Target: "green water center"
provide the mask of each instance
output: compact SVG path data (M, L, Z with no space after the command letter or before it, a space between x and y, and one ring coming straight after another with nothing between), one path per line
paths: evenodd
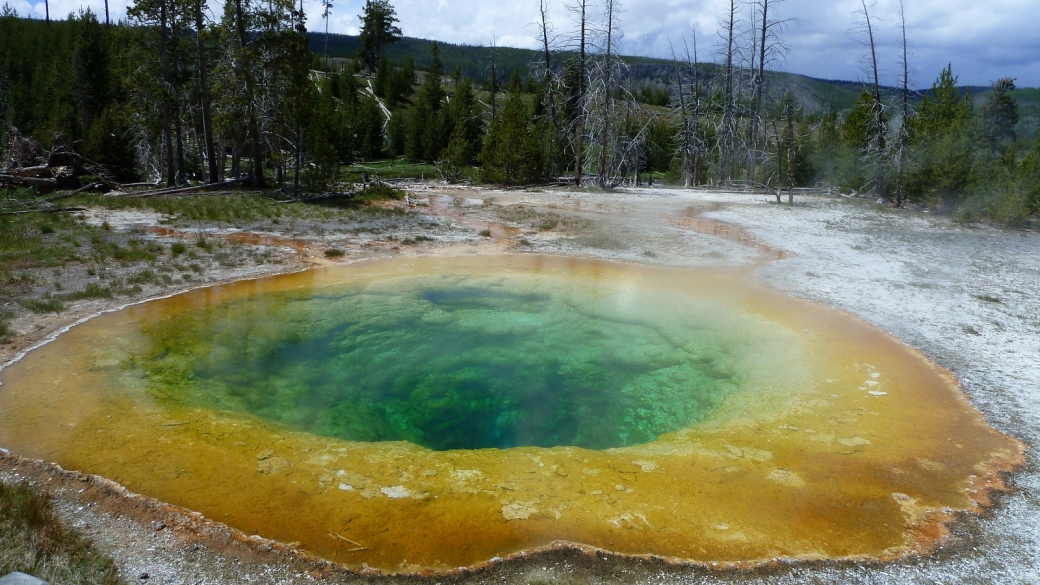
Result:
M746 345L720 327L717 308L675 305L650 295L633 298L612 286L582 286L550 277L517 274L488 278L460 276L412 277L263 294L178 313L144 325L145 348L130 357L130 367L146 379L147 392L162 403L248 413L315 434L355 441L409 441L435 450L567 446L602 449L640 444L701 422L728 396L741 387Z

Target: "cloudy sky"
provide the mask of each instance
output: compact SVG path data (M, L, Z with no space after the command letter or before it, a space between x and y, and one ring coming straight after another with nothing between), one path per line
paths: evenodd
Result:
M962 84L983 85L1001 77L1017 77L1019 87L1040 87L1040 36L1036 28L1040 15L1038 0L904 0L910 34L912 81L916 87L928 87L948 61ZM865 78L862 65L864 48L858 41L866 38L856 33L860 0L774 0L776 17L790 19L784 38L790 48L782 69L822 78L858 80ZM488 44L494 34L500 46L535 47L538 0L391 0L400 18L400 25L406 35L467 44ZM717 28L729 0L622 0L623 53L668 58L670 41L679 44L696 29L702 61L709 57L718 40ZM898 77L898 0L877 0L871 10L880 47L881 70L889 83L895 84ZM332 32L356 34L363 0L336 0L329 27ZM65 15L84 6L103 12L104 0L51 0L51 15ZM550 0L552 20L559 34L566 34L572 23L563 0ZM43 17L44 3L30 0L6 0L21 14ZM319 0L305 0L311 30L324 30ZM127 0L109 0L113 17L123 17Z

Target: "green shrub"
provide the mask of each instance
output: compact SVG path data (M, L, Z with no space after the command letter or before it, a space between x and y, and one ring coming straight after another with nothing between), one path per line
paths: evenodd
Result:
M35 299L23 301L22 305L26 308L35 313L61 313L64 309L64 305L59 299L47 298L45 299Z
M64 297L69 300L97 299L100 298L111 298L115 295L110 287L104 287L96 283L90 283L83 290L70 293Z
M376 185L366 188L357 198L365 201L386 200L397 200L402 199L406 192L382 185Z
M11 314L8 312L0 312L0 342L7 342L12 337L13 333L10 326L10 322Z

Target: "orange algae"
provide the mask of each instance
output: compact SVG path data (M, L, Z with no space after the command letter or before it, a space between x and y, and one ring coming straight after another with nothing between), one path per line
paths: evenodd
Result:
M972 509L1000 479L994 474L1021 462L1021 445L987 426L958 390L955 378L897 340L846 314L756 287L739 273L678 270L535 256L481 257L378 261L204 289L99 317L31 353L4 372L0 398L0 444L21 455L52 460L64 466L110 477L132 490L198 511L239 529L287 542L346 565L400 572L467 566L563 540L633 555L649 554L699 562L744 563L776 558L886 558L926 548L943 534L937 524L952 511ZM614 283L636 295L651 290L725 303L786 331L792 348L778 358L798 361L807 375L759 392L772 394L767 401L749 391L731 396L709 420L642 445L599 451L570 447L433 451L405 442L371 443L351 442L302 433L247 415L163 406L134 390L144 386L96 351L145 321L247 296L343 281L372 281L405 275L450 273L491 274L497 271L573 274L573 278Z

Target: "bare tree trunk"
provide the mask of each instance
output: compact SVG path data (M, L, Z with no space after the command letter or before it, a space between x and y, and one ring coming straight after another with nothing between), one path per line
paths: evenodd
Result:
M177 85L173 86L173 108L174 130L176 137L177 175L177 183L182 184L186 181L185 170L185 161L183 135L183 124L179 91L180 88L179 81L176 81ZM174 17L171 21L171 39L178 39L182 36L178 26L178 20ZM172 63L173 67L173 80L181 80L179 59L174 58Z
M323 16L325 20L325 32L324 55L325 71L329 72L328 57L329 27L329 18L331 14L332 4L331 0L323 0L324 11Z
M902 38L902 55L903 73L902 96L902 117L900 127L898 155L897 161L896 196L896 205L900 207L905 204L904 184L903 186L905 161L907 153L908 125L909 108L908 107L909 91L907 42L906 31L905 13L903 1L900 0L900 14Z
M793 118L794 114L793 100L787 104L788 140L788 203L793 205L793 191L795 184L795 167L796 161L795 150L796 146L794 122Z
M728 18L725 24L727 30L726 34L727 44L723 101L723 114L721 124L721 134L719 144L719 184L730 181L729 167L729 158L732 148L732 126L734 122L734 112L733 63L736 5L736 0L730 0Z
M493 36L492 42L491 65L491 79L490 96L492 112L492 123L497 117L497 102L496 98L498 81L497 81L496 58L497 51L496 40Z
M547 157L547 174L555 179L557 175L554 159L552 155L556 142L559 138L558 122L553 85L553 78L549 34L549 23L547 19L548 6L545 0L540 0L540 9L542 40L545 64L544 75L545 91L550 113L549 129L550 139L546 145Z
M262 147L255 108L255 95L253 74L249 63L243 63L243 59L239 59L239 67L243 67L246 85L247 113L247 121L251 153L251 177L253 186L257 188L266 188L266 183L262 163L263 162ZM235 0L236 24L240 49L245 51L247 38L242 5L242 0Z
M302 129L298 123L296 124L297 141L294 150L294 169L293 185L294 193L299 193L300 181L300 173L302 165Z
M689 155L691 148L689 141L689 116L685 99L682 75L673 52L673 61L677 63L676 70L678 81L678 85L680 112L681 119L680 152L682 159L682 170L683 184L684 188L689 188L690 184L690 162Z
M216 154L214 144L210 101L210 90L208 82L208 69L206 48L203 37L204 25L202 9L203 0L195 0L195 18L198 54L198 67L200 98L202 113L202 121L209 175L209 183L215 183L219 180Z
M231 176L237 179L241 176L241 158L239 149L237 145L233 143L231 155Z
M182 184L186 183L185 163L183 131L180 108L179 104L175 104L174 109L174 121L176 137L177 169L177 183Z
M762 21L759 40L758 69L753 80L754 92L754 103L752 116L750 137L751 145L751 151L748 162L748 179L752 182L756 180L758 151L757 153L762 98L764 82L764 72L766 56L766 49L768 26L768 16L769 0L761 0L762 12L761 17Z
M777 154L777 180L776 189L774 195L778 204L782 203L781 196L783 189L781 180L782 178L782 160L780 156L782 149L781 135L777 125L777 118L771 117L769 122L773 130L772 134ZM767 135L767 144L769 139ZM768 186L768 177L767 184Z
M679 66L673 50L673 60L676 64L676 73L678 80L678 85L680 116L680 126L679 147L682 160L682 173L684 189L696 184L698 159L698 104L699 82L695 65L696 57L696 34L694 30L694 56L691 60L688 44L686 48L686 63L694 83L693 95L687 100L682 71Z
M226 165L227 153L225 141L222 136L216 144L219 161L217 168L217 173L218 183L226 179Z
M606 168L609 137L611 96L611 63L614 19L615 8L617 0L606 0L607 4L606 58L604 74L604 94L602 131L598 171L600 188L607 188L607 172Z
M110 25L109 10L109 1L105 0L105 20L106 26Z
M873 112L876 136L874 137L876 162L876 186L877 194L880 199L885 199L884 185L885 175L884 159L885 145L885 129L883 111L883 104L881 100L876 48L871 22L869 16L866 0L861 0L868 35L873 81L872 95L873 99Z
M575 185L581 186L583 169L584 139L585 98L586 86L586 43L587 21L587 0L580 0L578 5L580 30L579 39L578 94L577 104L576 139Z
M696 32L694 28L693 33L693 48L694 52L692 61L690 62L688 48L687 51L687 60L690 64L694 80L694 86L692 98L692 118L691 135L694 139L693 148L693 186L699 185L699 177L700 163L702 159L701 155L703 154L701 140L699 135L700 123L699 119L701 88L698 66L698 56Z
M168 71L169 67L168 34L167 27L168 23L167 0L160 0L160 74L162 86L163 104L164 149L166 158L167 182L168 187L175 187L175 169L172 138L172 117L169 93L169 78Z
M552 76L550 42L548 35L549 25L547 19L547 15L548 7L545 0L540 0L540 10L542 33L542 41L544 54L545 68L545 78L548 89L547 94L547 98L550 109L552 129L556 129L557 115L554 94L551 87Z
M50 22L49 13L49 0L45 0L45 19L48 24Z

